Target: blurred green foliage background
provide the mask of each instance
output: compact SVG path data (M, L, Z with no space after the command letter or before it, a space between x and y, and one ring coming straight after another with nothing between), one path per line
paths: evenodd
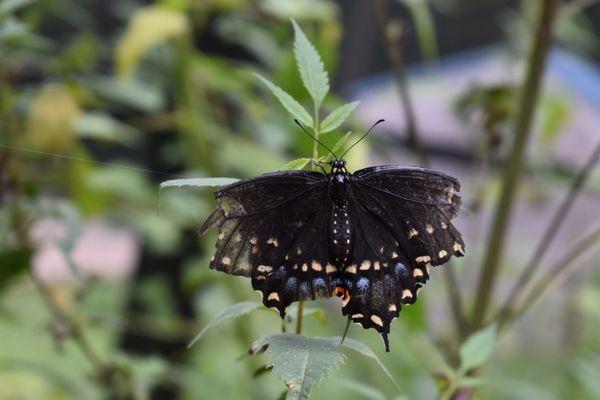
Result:
M214 205L211 188L166 188L160 192L160 214L157 201L159 183L169 179L209 177L248 177L282 168L288 161L312 155L313 141L301 133L255 73L269 78L305 106L311 104L294 62L292 18L299 23L319 53L338 93L343 86L362 77L352 69L347 53L375 43L381 48L380 70L388 69L383 38L353 42L362 32L350 15L366 3L317 0L184 0L142 1L0 0L0 399L275 399L286 395L283 383L265 373L265 356L247 356L251 343L265 333L281 332L282 322L273 310L261 309L213 328L190 350L187 343L213 318L237 301L260 302L247 280L208 270L215 235L199 239L195 231ZM473 355L495 350L479 377L461 381L465 391L446 391L460 367L460 349L467 339L446 323L455 305L446 300L442 272L437 272L416 305L404 310L391 330L392 353L384 355L379 336L353 327L349 335L371 347L400 386L395 386L375 361L349 352L344 364L315 390L312 398L383 399L477 398L494 399L596 399L600 397L599 276L593 269L569 285L564 311L536 309L557 314L544 336L527 334L528 324L516 324L497 342L471 344ZM490 203L500 189L497 168L506 157L507 127L516 111L513 92L520 82L499 82L494 86L464 87L464 95L455 101L456 113L467 122L476 113L479 136L474 136L465 160L482 160L489 169L483 185L467 184L471 219L480 219L479 205ZM445 33L432 16L480 7L487 1L391 1L393 22L412 31L405 41L407 61L428 60L427 70L447 48L439 45L436 38ZM600 56L596 34L598 9L592 1L559 2L563 14L556 35L559 44L592 59ZM503 4L503 44L523 56L529 44L537 1ZM305 304L304 334L313 337L342 335L345 322L334 299ZM419 158L406 142L382 138L363 143L348 155L350 171L370 165L380 147L403 154L405 164L415 164ZM557 98L543 98L539 113L545 138L558 141L570 106ZM467 275L477 271L484 243L476 244L471 255L445 268L457 268L459 291L466 292ZM364 132L362 120L353 116L340 129L320 136L331 147L348 131ZM567 190L578 170L550 169L552 183ZM332 93L322 107L329 112L346 102ZM547 164L532 162L529 174L548 174ZM597 168L592 170L591 191L600 188ZM382 23L372 13L361 19L374 26ZM292 330L295 311L285 324ZM458 37L456 42L477 40Z

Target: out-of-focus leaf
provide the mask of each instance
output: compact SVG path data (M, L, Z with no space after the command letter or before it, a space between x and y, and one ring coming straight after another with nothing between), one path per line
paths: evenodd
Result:
M167 187L181 187L185 186L204 187L225 186L236 182L240 179L234 178L213 177L209 178L201 178L179 179L165 181L160 184L160 189Z
M398 384L389 371L381 361L377 355L365 344L357 340L347 337L345 338L342 344L341 341L342 337L335 337L331 339L336 343L340 343L342 346L354 351L375 361L378 365L394 384L396 387L400 388Z
M185 34L189 29L189 23L184 13L158 6L150 6L139 10L133 15L123 36L118 43L115 50L115 59L118 76L125 77L131 74L145 54L155 46L170 39Z
M260 8L265 12L274 16L282 20L291 19L312 19L324 21L330 21L335 17L337 10L335 4L318 0L263 0L258 3Z
M600 355L596 354L591 354L585 358L581 358L575 361L573 375L581 384L590 395L590 398L600 398Z
M480 367L488 360L492 353L497 339L497 328L495 324L493 324L471 335L462 345L459 350L460 358L461 362L460 366L460 370L464 373L474 368Z
M358 105L361 102L356 101L344 105L331 112L322 122L320 128L320 132L323 133L331 131L339 127L349 116Z
M135 128L121 122L106 114L97 112L88 112L80 115L75 122L74 127L81 137L114 142L129 145L135 141L136 135L140 132Z
M253 176L278 169L280 166L285 165L286 161L280 153L265 151L264 146L260 146L255 142L225 137L222 144L219 148L218 161L221 168L229 171L233 170L240 174L247 176Z
M329 79L320 56L296 22L292 20L295 34L294 47L294 51L299 71L303 82L305 86L315 103L315 106L318 110L329 90Z
M127 106L140 111L148 113L154 113L163 109L165 105L166 101L163 94L157 86L147 82L143 82L137 79L115 79L102 77L83 81L82 83L108 101Z
M361 399L380 400L386 400L386 396L383 392L376 388L368 385L362 382L351 381L349 380L345 380L338 383L341 388L355 393L359 395Z
M398 0L409 9L411 16L416 28L417 36L423 57L428 60L433 60L437 58L438 54L437 44L434 21L431 13L430 6L427 1L421 0Z
M60 57L56 61L55 66L56 70L63 74L70 74L87 73L95 68L96 62L101 51L102 44L100 39L92 33L83 33L75 38L61 53Z
M567 47L591 55L596 54L600 41L595 29L593 21L585 19L585 16L580 14L572 18L561 19L557 25L556 30L556 36L559 41Z
M151 392L154 386L160 383L160 379L168 374L170 366L166 359L154 356L148 357L133 357L129 356L126 361L133 374L134 381L133 384L136 394L136 398L142 399L146 398L147 394Z
M42 51L49 52L55 50L54 46L54 42L40 35L34 34L28 25L11 15L8 15L4 17L0 16L0 44L4 45L6 42L9 46L13 45L21 49L29 49L37 51Z
M311 160L308 158L302 158L291 161L281 168L280 171L298 170L302 170Z
M34 361L14 359L0 359L0 375L8 371L8 376L19 372L33 375L41 378L46 382L51 383L56 394L62 392L71 398L81 398L86 395L80 391L77 384L72 381L73 377L66 374L62 371L56 371L52 364L45 362L47 360ZM3 391L15 391L8 384L8 388L3 387ZM5 392L3 395L7 395ZM11 396L8 398L14 398Z
M227 17L221 18L218 22L217 28L220 35L229 41L238 43L246 48L268 66L275 67L279 61L281 51L274 39L267 31L248 20L229 15Z
M24 249L10 249L0 253L0 290L10 282L10 281L26 271L29 264L30 251Z
M548 144L552 144L570 116L570 108L569 101L567 98L560 96L550 96L543 97L540 107L542 123L542 140Z
M262 352L266 347L266 352L269 358L268 366L272 366L274 374L285 382L288 389L286 399L291 400L307 399L312 389L323 379L331 373L333 369L338 367L344 362L344 355L336 344L330 339L307 338L300 335L286 333L282 334L265 335L253 343L250 350L254 354Z
M311 316L317 320L322 323L326 323L325 312L322 308L318 307L309 307L305 305L303 309L303 316ZM293 304L287 310L286 314L291 316L293 315L297 315L297 304Z
M33 3L38 0L3 0L0 4L0 18L10 13L12 13Z
M50 85L42 89L36 96L31 103L27 120L27 138L33 146L41 151L63 153L68 152L73 148L75 141L73 125L78 118L81 112L80 108L76 100L71 94L67 88L60 85Z
M287 109L290 114L306 125L313 127L313 120L309 113L290 95L282 89L268 80L257 74L256 74L271 91L277 98L283 106Z
M231 306L224 310L208 323L193 339L188 345L187 347L190 348L198 341L202 338L207 331L226 320L240 317L260 308L261 308L261 305L255 302L241 302Z

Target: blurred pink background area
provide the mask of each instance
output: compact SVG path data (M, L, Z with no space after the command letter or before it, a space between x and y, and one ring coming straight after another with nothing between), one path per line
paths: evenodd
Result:
M41 279L46 282L60 282L71 281L75 279L73 269L83 276L111 280L123 280L129 278L135 271L138 265L140 250L140 241L137 235L131 230L116 226L105 221L89 221L84 224L81 231L74 235L69 235L67 224L58 219L48 218L35 223L30 233L32 241L36 244L36 250L32 260L33 271ZM69 236L74 236L73 242L70 242Z

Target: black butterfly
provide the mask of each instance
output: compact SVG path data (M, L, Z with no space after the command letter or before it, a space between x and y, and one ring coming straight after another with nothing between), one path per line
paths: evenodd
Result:
M388 335L391 321L398 316L402 305L415 303L420 288L429 278L429 267L446 263L452 255L464 255L464 244L460 234L449 221L457 215L461 201L459 195L460 183L453 177L427 169L392 166L367 167L352 174L346 170L344 160L334 156L330 173L300 170L269 173L234 183L216 192L217 207L198 231L202 235L211 227L219 227L216 255L211 259L210 267L230 274L251 277L253 288L261 292L265 306L277 308L283 318L288 306L294 301L336 296L342 297L342 313L365 328L374 328L382 334L388 352Z

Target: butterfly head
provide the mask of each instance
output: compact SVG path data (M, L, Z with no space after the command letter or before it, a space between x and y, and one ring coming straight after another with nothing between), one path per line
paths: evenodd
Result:
M345 160L341 159L335 159L330 162L331 169L331 173L333 174L337 174L341 173L343 174L347 174L347 171L345 166L346 164Z

